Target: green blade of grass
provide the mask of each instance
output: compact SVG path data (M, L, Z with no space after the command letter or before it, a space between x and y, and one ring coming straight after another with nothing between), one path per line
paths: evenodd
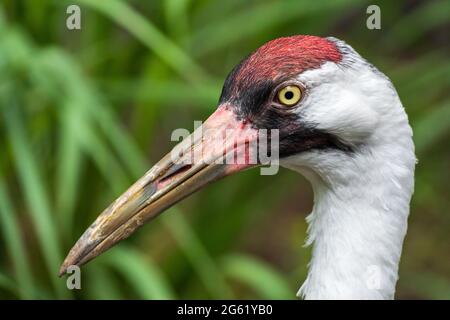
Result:
M293 291L284 278L267 264L245 255L229 255L223 258L221 265L224 271L227 276L247 285L250 288L257 292L262 299L293 299Z
M132 139L119 124L118 121L110 110L100 103L98 110L92 115L95 119L101 129L108 138L114 149L130 173L133 179L139 178L145 171L147 167L145 159Z
M174 299L175 295L172 291L170 286L163 274L148 258L143 258L139 253L132 249L122 245L105 256L106 262L120 272L126 279L128 283L134 287L136 292L144 299Z
M76 64L70 57L59 51L50 50L43 53L40 58L39 67L36 71L37 74L45 74L52 75L58 78L60 83L64 83L68 98L64 102L65 108L58 109L62 114L60 119L63 119L62 126L68 126L80 145L94 160L100 169L113 187L115 193L121 192L129 180L120 168L120 164L116 160L102 137L115 142L112 146L117 146L123 152L118 154L136 163L136 157L137 151L130 139L126 139L123 135L117 134L117 120L112 118L112 113L104 105L99 96L92 90L93 86L88 79L84 79ZM102 130L102 134L100 134L99 130ZM115 173L113 176L111 172Z
M450 101L445 101L441 106L436 106L433 110L422 117L417 122L413 124L414 138L415 143L416 147L418 153L423 153L427 148L432 146L434 142L436 142L442 137L449 133L450 129Z
M95 114L101 110L100 103L91 88L88 81L83 78L75 63L72 59L62 52L57 50L47 50L42 52L35 64L34 76L36 76L36 83L44 74L49 78L55 79L58 84L62 84L66 94L65 99L61 103L64 107L58 109L62 121L60 126L68 126L80 148L92 158L101 172L108 181L114 193L119 193L127 185L128 179L120 168L120 165L110 151L102 136L98 131L98 127L94 125L92 119ZM54 91L54 87L49 87L49 93L57 97L60 96L60 92ZM74 180L72 184L76 184L76 180Z
M17 280L18 290L20 297L24 299L30 299L35 297L34 292L34 282L31 271L29 267L29 262L27 258L25 245L22 240L19 223L16 218L17 214L14 209L6 190L6 187L1 177L0 180L0 227L10 255L12 260Z
M448 24L449 20L450 5L450 1L427 1L415 10L399 19L399 22L390 29L379 45L383 47L394 48L398 50L409 45L421 37L434 28L440 25Z
M188 259L195 269L203 284L213 297L219 299L229 299L233 297L233 293L226 282L225 279L214 261L210 256L183 216L177 209L173 208L166 212L162 218L180 246L184 249L183 251Z
M101 300L119 300L125 298L118 286L117 279L105 266L96 264L92 264L89 268L89 273L87 276L89 280L88 288L88 295L90 299Z
M323 2L324 1L288 0L289 1L266 2L249 7L239 11L234 14L227 15L221 20L209 23L192 34L192 46L195 50L195 56L205 56L213 52L226 47L251 36L270 29L294 19L297 19L302 16L315 13L321 11L331 11L343 6L347 6L356 1L342 0ZM235 28L230 28L230 26L240 26L238 33ZM203 40L208 38L208 42Z
M80 121L73 123L75 131L77 129L77 139L83 149L94 161L98 169L109 183L109 185L114 193L120 193L127 185L129 180L122 169L120 164L116 160L113 154L99 134L97 128L86 121ZM78 105L76 102L72 101L75 105L67 108L76 113L76 109Z
M58 145L57 166L57 186L56 190L57 200L57 205L60 221L64 231L64 235L70 235L73 231L75 207L77 199L77 191L82 163L82 159L81 148L76 135L77 125L79 117L71 117L78 115L68 111L67 107L61 109L60 116L60 132Z
M174 43L168 38L156 27L126 3L118 0L101 1L89 0L78 0L80 3L90 7L104 14L123 27L139 40L153 51L159 58L170 66L183 77L193 80L198 80L204 78L208 78L207 73L190 57Z
M16 285L13 281L6 276L0 272L0 288L1 288L14 294L17 294Z
M443 92L450 86L450 79L448 75L450 72L450 61L445 61L445 55L437 51L433 51L423 55L411 62L399 66L393 65L388 69L391 70L390 75L393 82L396 86L407 110L409 115L411 115L411 111L418 112L423 109L423 106L428 104L439 92ZM439 64L435 63L440 60ZM433 84L431 87L429 84Z
M164 2L164 11L166 22L166 26L173 38L177 39L179 41L189 33L189 27L187 10L192 0L168 0Z
M450 281L444 276L437 274L426 272L427 273L413 274L408 274L403 277L404 279L400 278L402 285L409 288L414 292L420 296L426 299L434 300L445 299L450 299Z
M139 101L148 105L153 105L157 108L167 107L171 110L175 110L176 106L185 105L189 105L195 108L212 111L216 105L222 86L223 80L205 83L193 89L184 82L173 79L169 80L164 79L137 81L134 79L114 80L108 79L103 82L103 87L109 92L111 92L110 99L135 99L139 93ZM152 88L152 90L144 89L146 88ZM172 92L177 92L176 96Z
M29 213L35 227L39 242L44 255L44 259L54 288L60 297L68 297L68 292L56 276L59 265L61 260L58 236L54 222L52 218L49 200L45 190L47 190L39 174L39 166L35 158L27 137L25 128L20 118L18 111L19 105L12 99L8 99L6 102L8 106L1 109L4 116L5 124L8 134L9 142L12 148L15 159L15 164L24 193Z

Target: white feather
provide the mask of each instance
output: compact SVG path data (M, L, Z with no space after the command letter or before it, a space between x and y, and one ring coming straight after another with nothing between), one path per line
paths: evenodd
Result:
M307 299L392 299L394 295L403 240L406 233L410 199L413 191L415 159L411 129L405 112L394 88L387 78L363 59L349 46L337 39L332 39L344 53L344 59L340 64L326 63L321 68L305 72L297 78L307 86L306 98L297 110L304 122L336 135L344 142L354 146L355 153L328 150L307 152L282 160L281 165L302 173L311 181L314 191L314 208L307 220L309 224L307 245L313 244L313 251L307 278L298 294Z

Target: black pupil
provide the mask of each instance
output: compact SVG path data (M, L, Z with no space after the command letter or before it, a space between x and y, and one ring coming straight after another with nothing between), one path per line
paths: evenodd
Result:
M288 100L292 99L294 95L292 91L286 91L284 95L287 100Z

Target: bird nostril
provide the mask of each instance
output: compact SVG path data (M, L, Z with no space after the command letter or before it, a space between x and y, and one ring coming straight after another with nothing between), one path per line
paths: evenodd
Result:
M181 173L185 172L191 168L193 166L190 164L186 164L180 163L182 164L175 164L159 179L159 183L163 183L169 180L175 176Z

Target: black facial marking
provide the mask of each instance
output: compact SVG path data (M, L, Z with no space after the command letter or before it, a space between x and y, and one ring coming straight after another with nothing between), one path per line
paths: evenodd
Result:
M271 101L269 101L272 92L275 86L274 82L268 80L263 82L247 88L240 88L238 91L238 96L232 98L230 102L234 105L238 106L236 112L240 119L246 118L251 121L256 120L270 105Z
M291 112L288 109L284 110L273 106L269 103L268 105L260 115L252 120L253 126L258 129L279 129L279 156L282 158L310 150L336 149L346 152L353 152L351 146L340 141L335 135L316 128L314 125L303 122L301 116Z
M280 132L280 139L279 154L281 158L311 150L317 150L334 149L346 152L351 152L353 151L351 147L343 143L335 136L331 134L315 128L311 126L299 126L295 131L283 136Z

